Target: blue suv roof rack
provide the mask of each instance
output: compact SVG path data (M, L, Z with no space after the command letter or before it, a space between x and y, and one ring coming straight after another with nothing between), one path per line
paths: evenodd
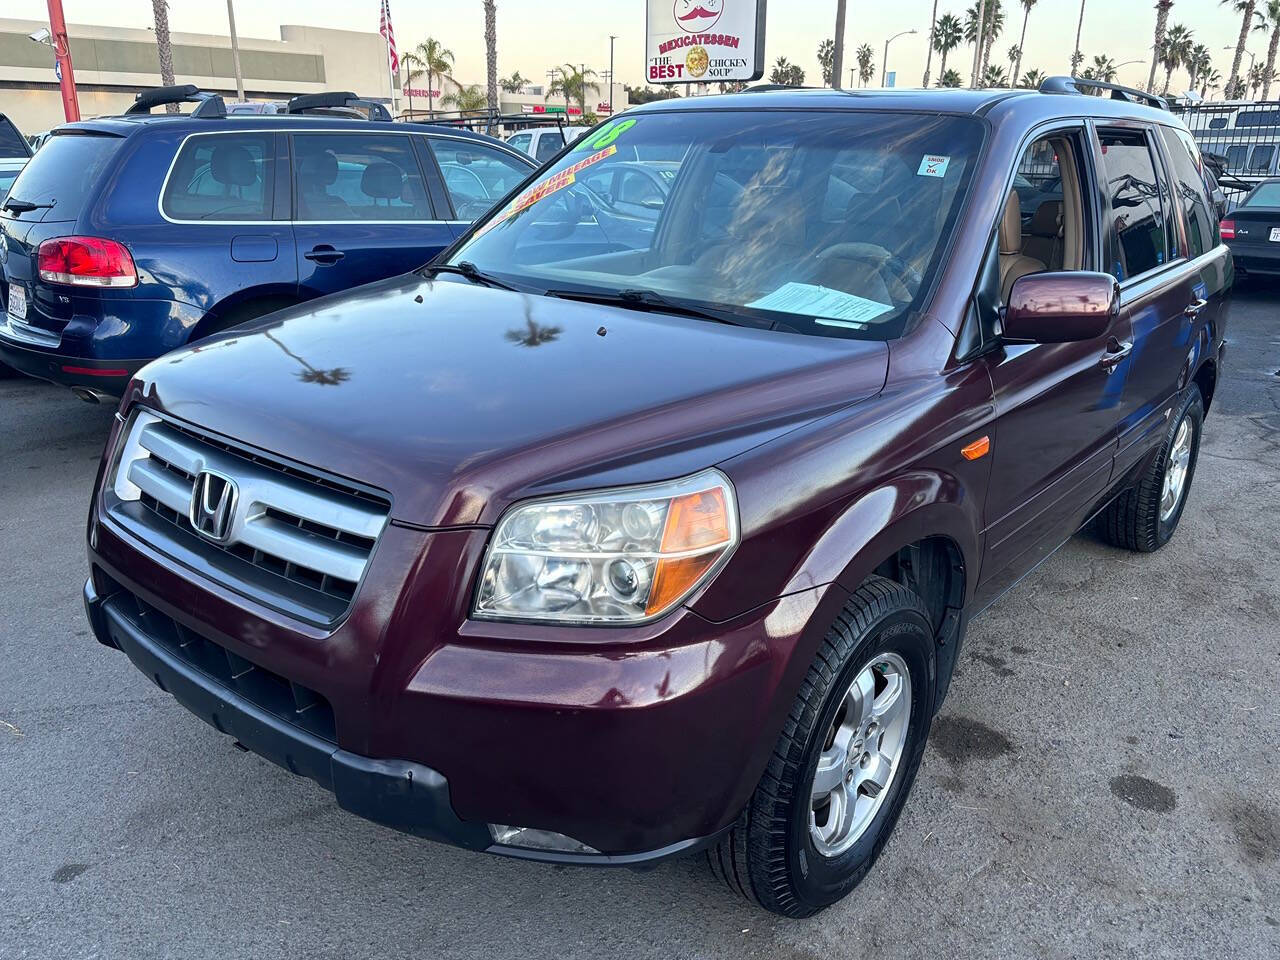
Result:
M385 105L379 102L362 98L350 91L342 91L300 95L292 98L287 102L285 114L298 114L334 111L345 111L340 115L349 116L347 112L362 113L371 121L391 122L392 118Z
M222 118L226 116L225 103L221 95L203 91L193 83L148 89L137 94L135 101L126 111L126 115L148 114L155 106L183 103L197 103L198 107L189 115L193 117Z
M1107 82L1071 76L1052 76L1045 79L1038 88L1040 93L1079 95L1092 95L1080 88L1087 88L1103 91L1109 91L1111 99L1142 104L1165 110L1169 109L1167 101L1156 95L1134 88Z

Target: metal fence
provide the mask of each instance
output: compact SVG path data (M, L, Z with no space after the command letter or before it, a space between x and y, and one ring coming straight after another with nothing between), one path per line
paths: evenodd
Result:
M1170 107L1186 124L1204 154L1216 157L1228 176L1250 184L1269 177L1280 176L1280 101L1265 102L1207 103L1188 105L1175 104Z

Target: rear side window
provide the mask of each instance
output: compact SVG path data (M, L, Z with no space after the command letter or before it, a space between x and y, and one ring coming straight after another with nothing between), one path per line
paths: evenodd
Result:
M1137 131L1099 130L1099 136L1112 224L1116 240L1112 270L1117 279L1122 281L1138 277L1165 264L1169 258L1164 210L1161 203L1161 183L1157 175L1155 159L1145 133Z
M1175 191L1180 200L1187 223L1187 239L1190 257L1197 257L1216 246L1218 242L1216 223L1211 214L1211 208L1206 192L1206 185L1198 150L1190 137L1183 132L1164 127L1162 131L1171 160Z
M1270 170L1275 150L1274 145L1259 145L1252 148L1246 172L1254 174L1265 174Z
M31 150L25 139L8 118L0 117L0 158L23 158L31 155Z
M409 138L404 135L354 133L330 134L296 134L293 139L293 166L298 221L419 221L432 219L432 211L419 165Z
M162 199L162 213L175 220L216 221L265 221L271 219L274 176L274 137L269 134L222 134L189 137L180 150L168 178Z
M69 221L77 219L89 193L115 155L124 140L115 136L75 134L52 135L38 153L29 160L10 189L10 197L38 204L54 204L43 218L46 222Z

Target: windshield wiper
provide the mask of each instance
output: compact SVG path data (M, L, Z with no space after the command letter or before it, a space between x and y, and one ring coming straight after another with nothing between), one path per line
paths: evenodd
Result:
M517 292L525 292L514 286L482 272L471 261L462 261L456 264L432 264L423 269L425 273L433 274L440 273L447 273L459 275L477 284Z
M758 320L738 313L728 306L708 305L680 300L674 300L654 291L642 289L626 289L616 292L601 292L577 290L548 290L545 295L565 299L610 305L650 312L657 311L731 325L767 329L773 325L770 321L762 319Z
M51 208L55 205L56 201L43 202L39 203L9 197L0 209L7 211L18 213L29 212L38 209L47 209Z

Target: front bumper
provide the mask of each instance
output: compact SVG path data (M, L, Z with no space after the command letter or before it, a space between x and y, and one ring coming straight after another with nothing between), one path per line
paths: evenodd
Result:
M370 821L415 836L471 850L527 859L584 865L643 866L702 849L717 840L717 835L678 842L660 849L620 855L572 853L507 846L495 843L488 824L460 819L452 806L448 780L437 771L414 761L365 757L339 748L335 742L282 717L282 711L264 706L210 675L188 651L196 638L176 633L167 636L160 612L143 608L125 592L101 598L91 577L84 586L85 609L96 638L104 645L123 651L140 671L192 713L249 750L295 774L309 778L333 794L340 808ZM238 687L262 690L263 678L244 680L256 671L244 663L232 682Z

